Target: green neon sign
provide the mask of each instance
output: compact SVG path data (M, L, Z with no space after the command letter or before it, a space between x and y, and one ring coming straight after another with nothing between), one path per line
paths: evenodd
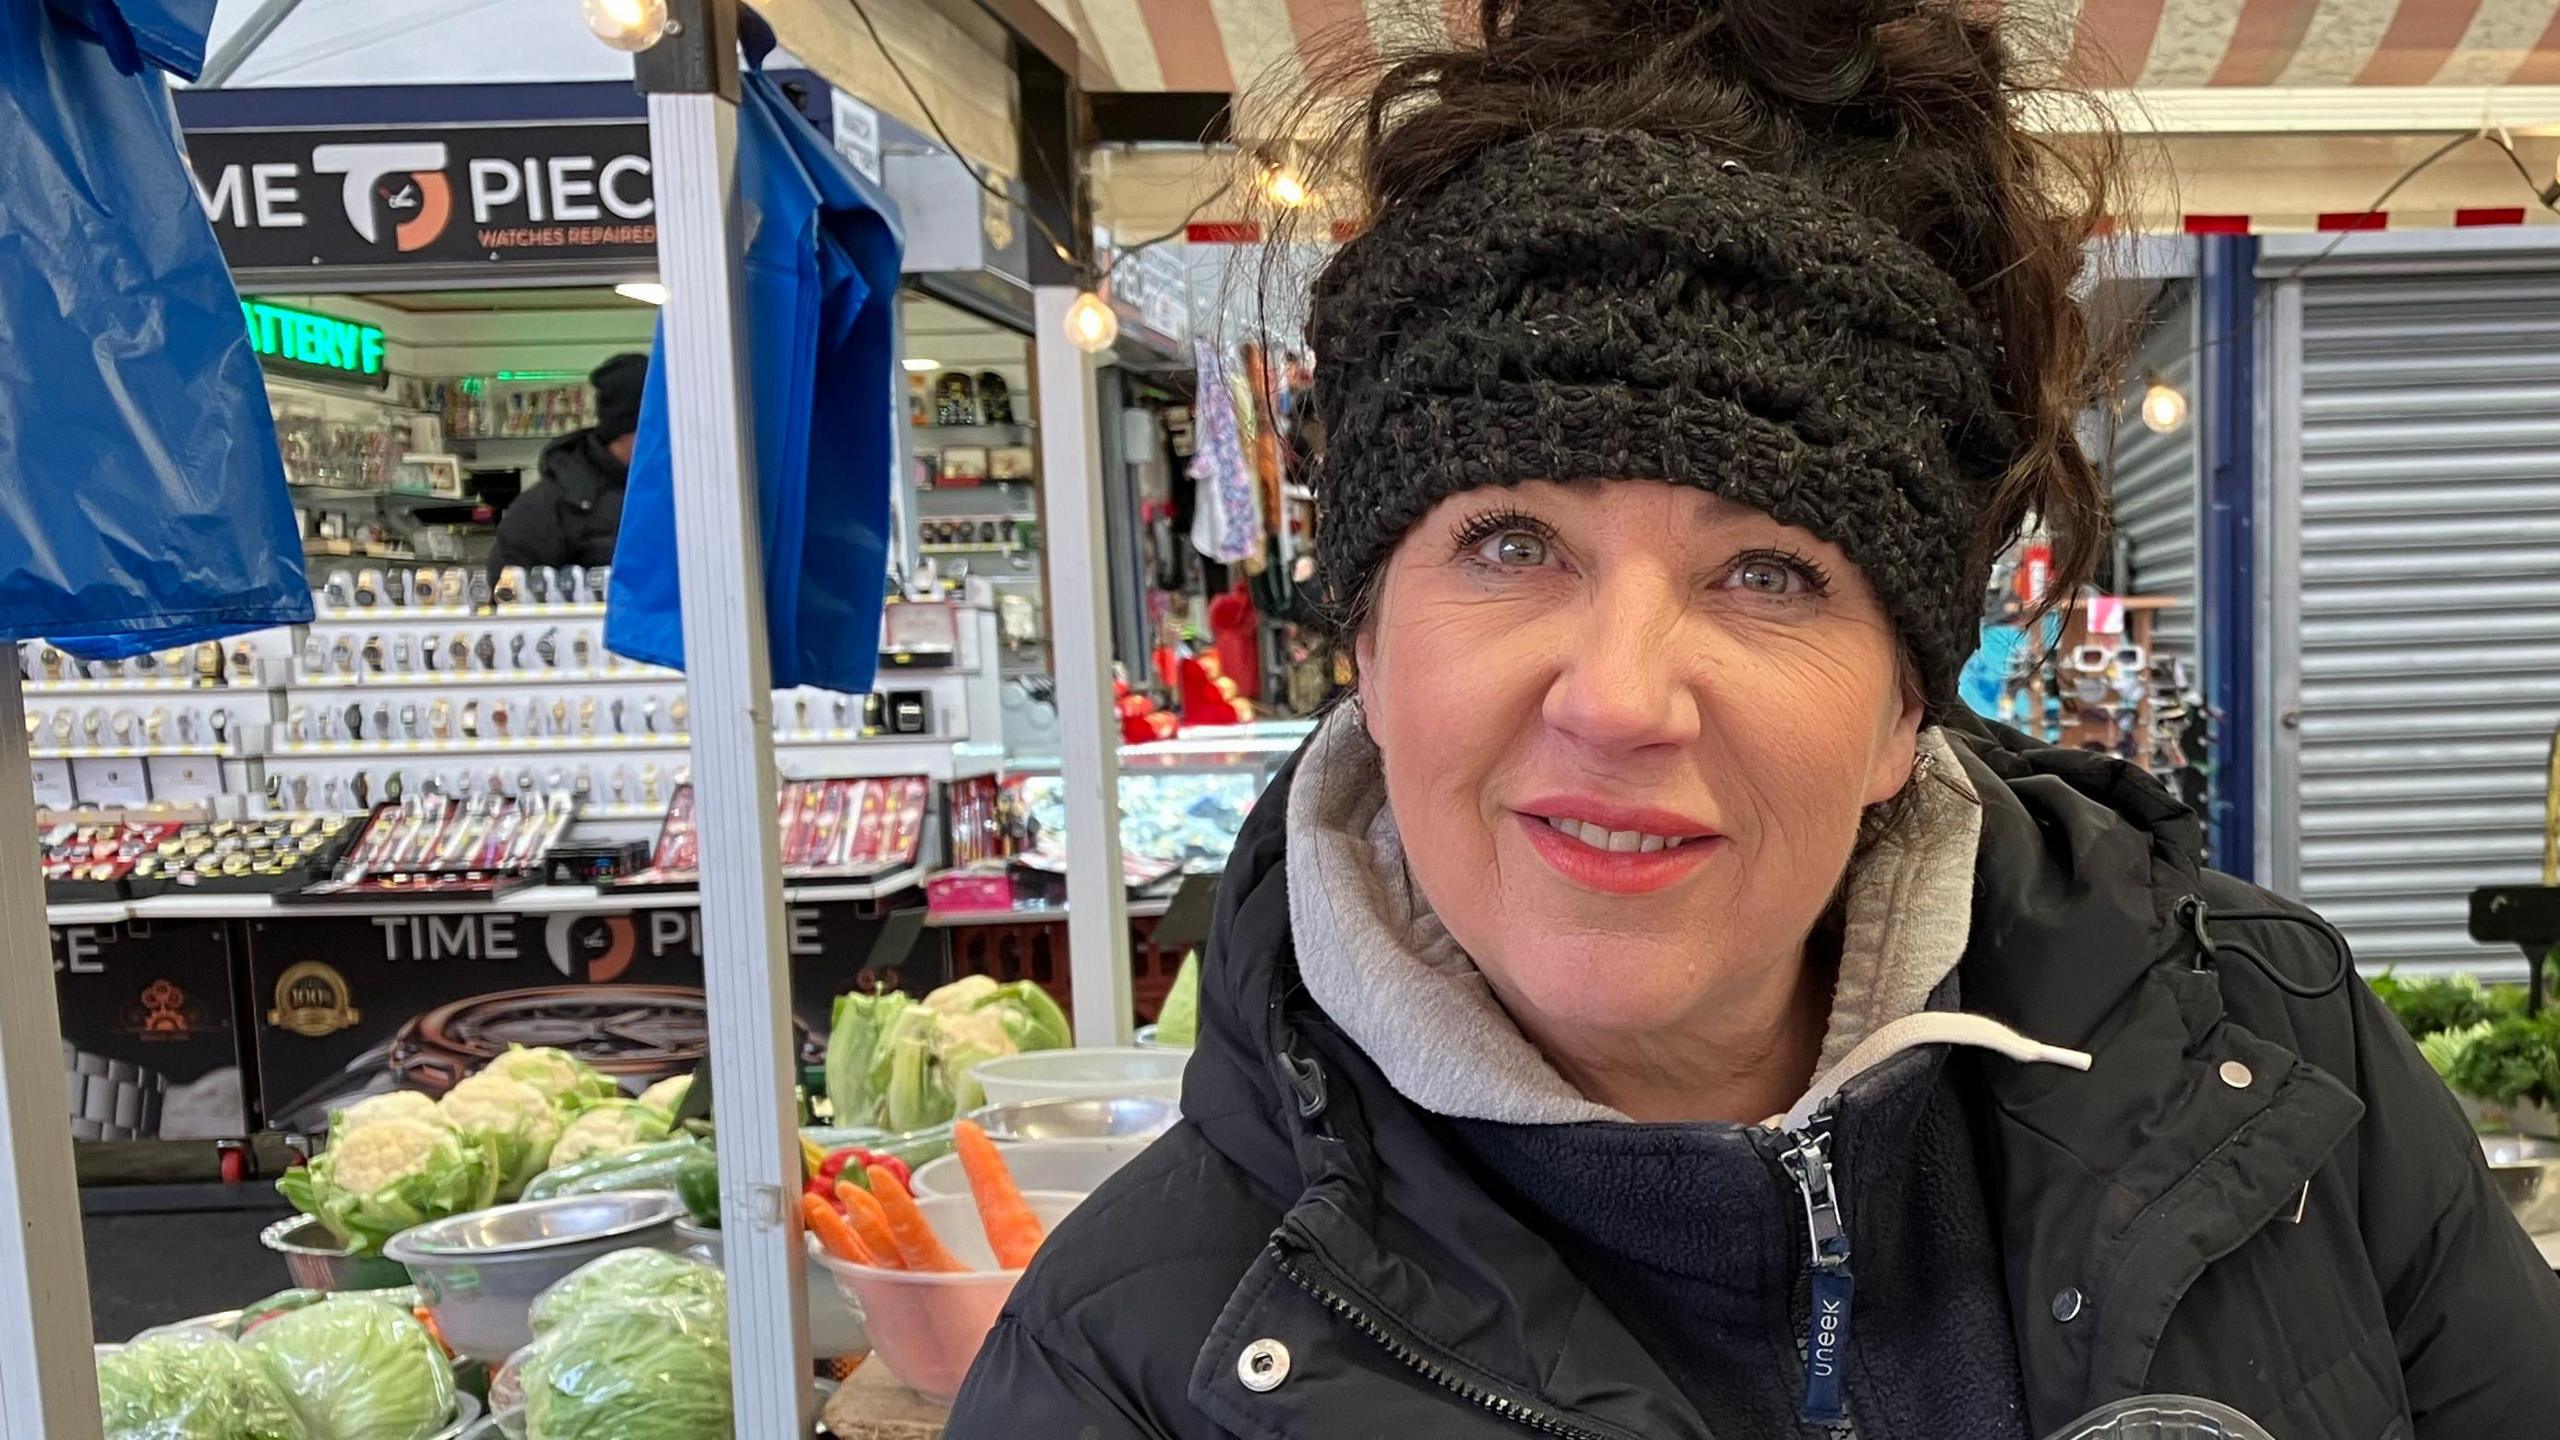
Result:
M377 326L263 301L243 299L240 306L254 353L286 369L379 387L388 386L383 329Z

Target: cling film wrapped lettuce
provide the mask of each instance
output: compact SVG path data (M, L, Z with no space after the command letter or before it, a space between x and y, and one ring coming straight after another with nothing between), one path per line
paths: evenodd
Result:
M1064 1013L1042 988L1026 980L1003 985L986 976L971 976L937 989L920 1003L900 994L843 996L837 1002L827 1062L828 1091L837 1124L905 1132L944 1124L984 1102L969 1071L983 1060L1026 1051L1063 1048L1072 1043L1071 1028Z
M695 1260L657 1250L634 1248L609 1253L580 1267L538 1295L528 1311L528 1324L537 1337L548 1333L579 1315L610 1309L634 1300L663 1300L699 1307L707 1315L725 1317L726 1294L723 1272Z
M145 1338L100 1357L97 1374L104 1434L108 1440L314 1440L271 1368L238 1342L208 1330L179 1330Z
M243 1341L282 1385L312 1440L425 1440L448 1427L455 1409L455 1378L446 1354L412 1313L376 1295L354 1292L288 1312L251 1331Z
M694 1261L632 1250L602 1258L565 1278L536 1300L531 1317L538 1338L511 1363L520 1392L522 1431L527 1440L732 1440L725 1282L718 1270Z

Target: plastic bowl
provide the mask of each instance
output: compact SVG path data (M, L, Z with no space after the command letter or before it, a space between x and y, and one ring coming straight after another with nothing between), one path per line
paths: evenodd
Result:
M812 1255L863 1313L876 1361L904 1386L931 1400L945 1404L953 1399L1020 1274L1020 1270L996 1270L972 1200L965 1196L934 1196L917 1200L930 1227L959 1261L974 1268L965 1272L930 1274L881 1269L840 1260L812 1246ZM1085 1198L1081 1195L1027 1190L1024 1197L1043 1224L1052 1229Z
M1168 1131L1181 1117L1176 1102L1157 1096L1120 1096L1116 1097L1048 1099L984 1106L969 1117L997 1142L1078 1139L1135 1139L1145 1143Z
M813 1356L823 1359L856 1358L869 1354L870 1346L861 1312L832 1281L813 1255L807 1267L807 1311ZM712 1265L724 1265L721 1231L679 1221L675 1231L688 1248L699 1248Z
M501 1206L419 1226L393 1237L383 1252L406 1267L451 1349L467 1357L495 1365L532 1340L529 1307L544 1290L584 1264L612 1251L638 1247L680 1252L685 1247L675 1228L684 1206L672 1193L635 1191L592 1194Z
M1188 1052L1111 1047L1035 1051L985 1060L970 1070L991 1105L1049 1098L1086 1098L1135 1095L1179 1100L1182 1072L1189 1059Z
M1139 1049L1170 1051L1187 1054L1195 1047L1190 1045L1168 1042L1160 1039L1160 1025L1150 1024L1138 1027L1134 1033L1134 1043Z
M1119 1139L1090 1139L1001 1142L1002 1155L1018 1186L1024 1190L1082 1194L1092 1192L1152 1143L1151 1136ZM969 1196L971 1192L961 1157L953 1153L930 1162L914 1171L914 1190L918 1196Z
M379 1254L362 1254L344 1247L317 1219L296 1215L277 1221L260 1232L261 1243L282 1256L294 1287L331 1292L357 1291L396 1288L411 1284L407 1270L397 1262Z

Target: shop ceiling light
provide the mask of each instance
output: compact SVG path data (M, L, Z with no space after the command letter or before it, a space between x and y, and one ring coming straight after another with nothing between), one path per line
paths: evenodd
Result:
M901 361L905 370L912 373L928 373L943 368L938 360L918 357L909 357Z
M1119 321L1111 306L1096 293L1089 290L1079 293L1064 315L1066 339L1077 348L1088 353L1096 353L1109 349L1119 333Z
M665 0L583 0L584 14L592 32L609 47L626 52L638 52L650 48L668 32L668 18Z
M663 306L668 302L668 289L660 282L625 282L614 287L616 294L628 299L655 306Z
M2176 431L2186 422L2189 412L2188 398L2177 388L2155 375L2145 390L2141 404L2141 417L2146 426L2157 433L2166 434Z

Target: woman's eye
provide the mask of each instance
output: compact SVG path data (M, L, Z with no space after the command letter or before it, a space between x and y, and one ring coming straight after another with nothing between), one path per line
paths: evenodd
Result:
M1758 594L1781 596L1797 593L1808 585L1805 579L1793 566L1774 559L1748 560L1734 570L1730 583L1736 588Z
M1549 551L1546 540L1533 532L1522 530L1509 530L1485 540L1478 552L1480 557L1494 564L1508 568L1535 568L1546 563Z

